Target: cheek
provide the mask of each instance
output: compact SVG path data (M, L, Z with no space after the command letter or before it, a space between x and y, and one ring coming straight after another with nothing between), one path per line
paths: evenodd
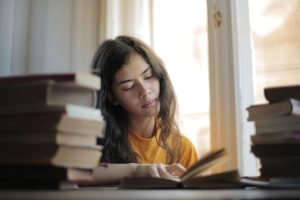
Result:
M121 90L118 88L114 88L112 91L113 97L118 103L123 104L124 100L125 102L129 100L131 95L127 92L125 92Z
M156 80L153 85L154 86L153 89L159 96L160 93L160 85L159 80Z
M130 93L124 93L120 94L116 94L115 99L116 97L116 99L122 107L126 110L131 107L134 106L135 102L134 95Z

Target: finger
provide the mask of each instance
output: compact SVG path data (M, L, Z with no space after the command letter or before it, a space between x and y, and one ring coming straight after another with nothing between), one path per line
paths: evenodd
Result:
M157 177L157 178L161 177L158 170L157 165L156 166L155 164L146 166L147 168L147 173L152 177Z
M184 168L181 164L173 164L166 167L166 168L170 174L178 176L182 175L185 171L186 172L185 166Z
M162 164L158 164L157 167L160 177L165 178L172 178L172 175L166 170L166 166L165 166Z
M160 164L156 167L159 167L157 168L161 178L164 178L174 180L178 180L178 176L174 176L167 171L166 166L167 165Z

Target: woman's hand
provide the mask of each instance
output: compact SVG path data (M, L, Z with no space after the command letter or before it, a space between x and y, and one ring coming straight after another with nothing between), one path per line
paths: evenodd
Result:
M117 164L102 163L93 170L93 180L89 181L85 181L77 182L82 186L106 184L113 184L120 183L121 179L125 177L136 176L148 176L169 179L178 181L180 176L187 170L180 164L173 164L169 165L161 164L139 164L135 163Z
M169 165L161 164L135 164L135 169L133 174L131 175L134 176L149 176L153 177L169 179L174 180L179 180L179 177L187 170L180 164L173 164Z

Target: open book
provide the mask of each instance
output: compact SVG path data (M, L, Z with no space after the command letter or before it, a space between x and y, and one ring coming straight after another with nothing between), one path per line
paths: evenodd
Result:
M121 182L120 188L133 189L141 188L139 189L154 188L215 188L238 188L243 186L239 181L240 177L237 170L233 170L219 173L211 175L201 176L201 173L221 163L226 159L226 153L225 149L221 149L212 151L207 154L193 165L182 175L178 181L152 177L125 177Z

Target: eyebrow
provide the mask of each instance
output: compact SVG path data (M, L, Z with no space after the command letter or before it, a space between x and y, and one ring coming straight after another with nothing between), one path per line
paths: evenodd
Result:
M128 82L133 81L133 79L128 79L126 80L121 81L116 85L120 85ZM146 68L140 75L141 76L148 72L150 69L150 67Z

